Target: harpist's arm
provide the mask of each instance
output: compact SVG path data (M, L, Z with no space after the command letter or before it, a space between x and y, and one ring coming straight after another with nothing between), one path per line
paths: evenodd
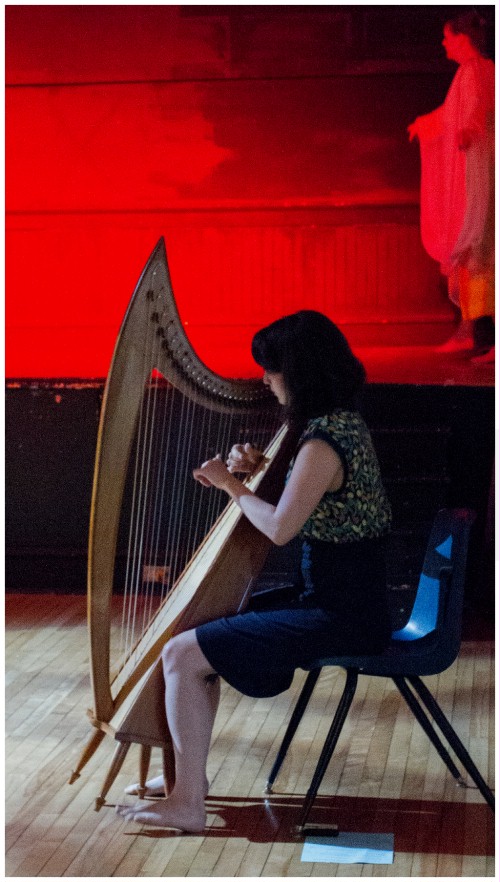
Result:
M343 466L340 458L330 445L320 439L312 439L304 444L299 450L290 477L276 506L271 505L258 497L230 472L219 458L210 460L193 473L195 478L207 486L211 485L225 490L238 505L251 523L277 545L283 545L295 537L316 507L326 491L338 489L342 485L343 475Z

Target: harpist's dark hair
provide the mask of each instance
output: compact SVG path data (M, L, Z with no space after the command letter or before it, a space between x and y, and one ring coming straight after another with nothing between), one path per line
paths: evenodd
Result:
M267 371L282 373L290 399L288 410L291 418L302 420L326 414L336 408L355 409L365 378L365 368L352 352L345 336L331 320L321 313L311 310L303 310L279 319L256 333L252 343L252 354L256 362Z

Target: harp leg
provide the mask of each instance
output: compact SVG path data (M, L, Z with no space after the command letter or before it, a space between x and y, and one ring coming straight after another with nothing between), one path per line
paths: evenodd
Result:
M146 783L150 764L151 754L151 747L145 744L141 744L140 747L139 776L139 781L137 790L139 798L144 798L146 791Z
M105 804L107 794L119 772L130 747L130 743L119 743L115 751L112 762L102 788L100 796L96 798L95 805L95 810L99 811L101 807Z
M101 743L105 736L106 732L100 729L96 729L82 752L76 768L72 772L68 783L71 784L75 782L80 776L80 772L91 758Z
M166 797L173 789L175 782L175 759L172 742L169 736L162 749L163 773L164 779L165 793Z

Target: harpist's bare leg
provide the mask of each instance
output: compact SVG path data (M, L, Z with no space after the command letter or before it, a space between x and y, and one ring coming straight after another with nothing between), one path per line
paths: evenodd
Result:
M211 727L213 728L220 698L220 679L218 675L206 680L206 687L210 698L212 715L212 720ZM163 774L147 779L145 797L160 797L165 796L165 786ZM126 795L138 795L139 791L139 784L137 783L128 786L125 790ZM207 778L205 784L205 797L209 791L209 783Z
M206 820L204 801L207 787L206 778L206 766L218 694L218 686L206 678L215 673L201 651L194 630L172 638L163 650L163 662L166 686L166 712L175 755L176 775L175 785L168 799L131 806L118 806L117 811L128 820L155 826L167 826L191 832L199 832L204 828Z

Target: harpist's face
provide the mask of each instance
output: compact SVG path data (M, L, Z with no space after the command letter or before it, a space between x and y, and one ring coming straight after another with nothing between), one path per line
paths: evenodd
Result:
M288 401L288 395L284 380L283 373L265 371L264 373L263 380L264 384L269 387L271 391L277 398L280 404L285 405Z

